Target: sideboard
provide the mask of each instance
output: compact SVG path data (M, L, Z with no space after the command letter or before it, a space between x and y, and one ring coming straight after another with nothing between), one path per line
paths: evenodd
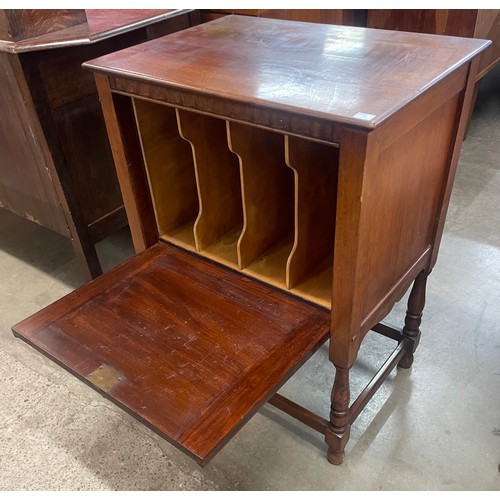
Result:
M191 26L197 22L190 10L85 10L16 9L0 11L0 107L3 111L0 126L0 206L58 233L70 239L84 278L88 280L102 272L94 244L128 223L127 222L93 77L80 67L83 61Z

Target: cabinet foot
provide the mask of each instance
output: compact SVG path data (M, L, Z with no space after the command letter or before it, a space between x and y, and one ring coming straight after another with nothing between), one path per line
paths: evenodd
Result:
M397 366L399 367L397 368L407 369L411 368L412 365L414 360L414 356L413 353L407 353L400 361Z
M427 277L428 275L426 271L422 271L416 278L411 291L408 301L408 305L402 334L406 337L411 340L410 349L400 361L398 364L398 368L408 369L412 366L414 358L414 353L419 343L421 333L419 328L421 323L423 308L424 310Z
M330 463L334 465L339 465L343 463L345 456L345 448L349 440L350 434L350 425L346 425L342 432L340 434L337 432L330 426L326 432L325 436L325 440L329 446L327 454L327 458Z
M345 455L345 448L350 436L349 411L350 398L349 375L349 369L336 367L336 373L331 398L331 402L330 421L325 432L325 440L328 445L328 450L327 457L329 462L335 465L339 465L343 462Z
M328 448L327 458L330 463L334 465L341 465L343 462L345 456L345 452L343 450L341 451L335 451L331 448Z

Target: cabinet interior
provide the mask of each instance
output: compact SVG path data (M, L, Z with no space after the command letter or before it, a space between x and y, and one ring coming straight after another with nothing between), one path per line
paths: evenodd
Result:
M134 110L160 238L204 256L325 307L331 308L332 273L338 169L338 148L333 144L327 144L167 106L149 101L133 98Z

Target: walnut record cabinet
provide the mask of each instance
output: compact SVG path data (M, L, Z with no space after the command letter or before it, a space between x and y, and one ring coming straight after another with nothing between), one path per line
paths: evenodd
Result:
M83 66L94 72L137 256L13 327L14 333L76 375L198 461L205 465L263 404L269 402L325 435L330 463L341 464L352 423L394 367L409 368L419 340L426 281L437 255L476 75L477 57L489 42L481 40L230 16L90 61ZM335 370L329 416L319 416L276 393L281 386L326 340ZM348 376L366 332L373 330L396 341L394 351L361 394L351 403ZM401 329L381 322L411 286L407 314Z

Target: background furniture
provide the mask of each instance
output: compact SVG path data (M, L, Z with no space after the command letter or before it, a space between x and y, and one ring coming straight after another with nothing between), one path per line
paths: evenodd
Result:
M233 14L286 20L308 22L354 26L366 26L366 21L367 11L360 9L225 9L212 9L210 10L201 10L201 21L205 22L217 19L223 16Z
M367 26L371 28L377 28L435 34L478 38L491 40L492 44L481 54L476 75L476 82L468 121L469 123L477 97L481 80L500 60L500 9L433 9L381 10L369 9L367 16Z
M0 15L0 107L3 111L0 126L0 206L70 238L84 277L89 280L102 272L94 244L127 223L93 77L80 66L85 60L188 27L198 21L189 10L1 10Z
M477 71L478 55L489 43L481 40L440 38L425 35L231 16L84 63L95 75L137 255L111 271L12 328L14 333L66 368L204 465L267 400L325 435L330 462L342 463L351 425L394 366L410 367L419 341L426 280L436 260ZM277 390L327 338L330 358L336 369L329 418L323 418L277 394ZM348 375L365 336L371 329L397 342L394 351L352 405ZM380 323L412 285L403 329Z
M455 36L488 39L493 43L480 55L476 79L480 80L500 59L500 9L427 9L385 10L369 9L367 16L367 27L376 28Z

